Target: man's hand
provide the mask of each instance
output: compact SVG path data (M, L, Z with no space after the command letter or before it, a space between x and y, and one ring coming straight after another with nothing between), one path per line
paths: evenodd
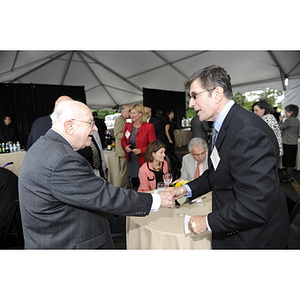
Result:
M170 192L168 191L161 191L157 194L159 194L161 198L161 206L163 207L174 208L175 202L175 201L172 196Z
M206 216L192 216L190 220L188 228L196 235L205 232L207 229L206 220Z
M169 187L165 190L169 192L170 192L170 197L174 198L174 200L184 197L187 193L187 191L185 187L181 186L179 187L175 187L177 188L171 187Z

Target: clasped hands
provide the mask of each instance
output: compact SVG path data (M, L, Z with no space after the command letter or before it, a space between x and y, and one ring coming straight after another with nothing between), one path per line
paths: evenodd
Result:
M131 144L130 144L125 147L125 151L128 153L132 152L136 155L141 154L141 149L136 148L132 149L131 146Z
M169 187L164 191L159 192L158 194L160 195L161 199L161 206L165 207L174 208L175 202L175 200L183 197L187 194L187 190L182 186L180 187ZM189 222L188 226L191 231L192 232L197 235L198 234L205 232L207 230L206 217L207 216L203 216L199 215L197 216L192 216Z

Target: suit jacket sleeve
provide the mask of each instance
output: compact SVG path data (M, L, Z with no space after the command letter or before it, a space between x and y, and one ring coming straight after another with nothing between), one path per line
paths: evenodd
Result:
M152 203L152 196L149 194L138 193L132 190L128 190L113 186L112 184L94 175L91 167L87 164L85 159L76 153L76 155L72 154L63 155L62 157L58 159L56 164L52 171L51 190L54 197L66 204L81 208L111 213L111 214L124 215L133 215L142 216L147 215L150 211Z

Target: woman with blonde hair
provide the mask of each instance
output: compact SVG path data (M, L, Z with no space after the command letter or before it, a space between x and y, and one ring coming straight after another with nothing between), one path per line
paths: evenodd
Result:
M132 123L126 123L125 126L123 136L121 142L122 147L125 152L127 160L127 182L130 187L129 177L133 178L138 177L138 173L140 166L144 164L145 161L144 156L146 150L149 143L156 139L155 130L153 124L145 122L147 121L146 114L143 105L139 104L133 104L129 109L129 113Z

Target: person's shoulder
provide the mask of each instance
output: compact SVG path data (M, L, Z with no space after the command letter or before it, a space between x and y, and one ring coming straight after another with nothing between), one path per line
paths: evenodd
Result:
M151 123L150 123L144 122L146 123L142 123L141 126L145 128L149 129L153 127L154 129L154 125Z
M286 119L289 120L294 123L299 123L300 122L298 118L296 117L291 117Z
M147 162L146 162L142 164L139 170L141 172L146 172L148 168L147 166Z
M186 161L194 157L189 153L188 153L186 154L182 157L183 161Z
M33 122L33 126L40 125L38 124L52 123L52 121L50 115L45 115L47 116L42 116L38 118Z

